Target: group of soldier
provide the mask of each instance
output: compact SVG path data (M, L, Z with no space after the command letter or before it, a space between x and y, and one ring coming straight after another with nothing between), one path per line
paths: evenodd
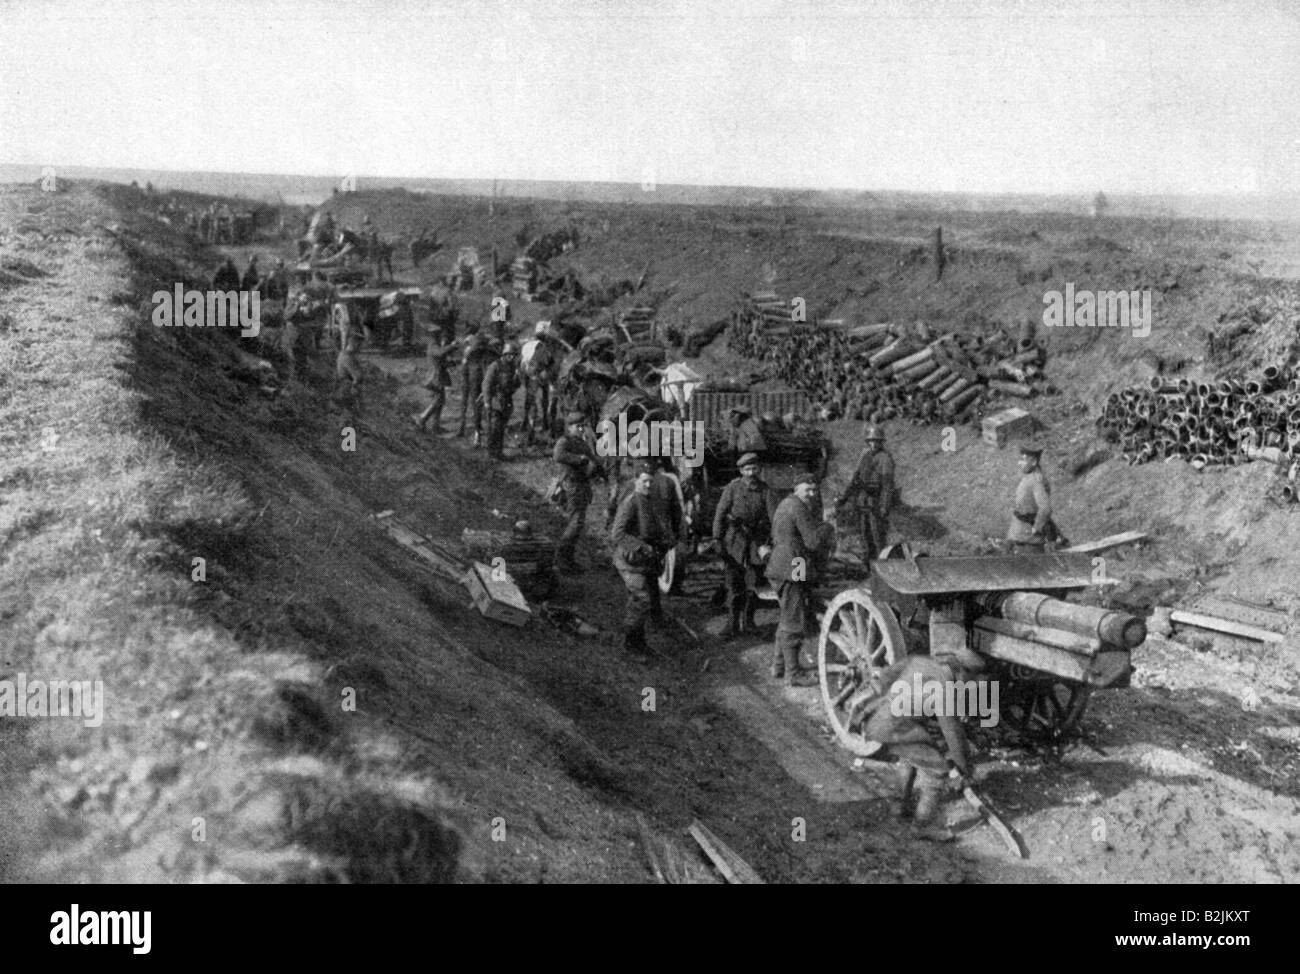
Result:
M236 266L232 257L228 256L218 266L211 279L211 289L222 291L240 290L248 292L257 291L261 301L283 301L287 297L289 286L287 267L283 258L277 259L271 271L261 272L258 267L258 256L254 254L250 258L242 274Z

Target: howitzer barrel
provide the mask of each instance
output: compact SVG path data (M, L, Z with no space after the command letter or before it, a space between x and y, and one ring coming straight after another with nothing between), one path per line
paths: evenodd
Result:
M987 611L1008 620L1073 633L1082 636L1099 639L1104 643L1131 649L1141 644L1147 636L1145 620L1128 614L1100 608L1069 603L1041 593L1023 592L988 594L982 600Z

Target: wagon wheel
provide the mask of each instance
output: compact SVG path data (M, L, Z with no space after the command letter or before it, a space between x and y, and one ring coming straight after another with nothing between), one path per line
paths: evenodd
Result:
M1027 738L1050 743L1058 742L1076 730L1087 706L1092 688L1085 684L1041 679L1016 679L1014 669L1007 701L1000 709L1000 719Z
M848 728L848 703L855 693L866 686L875 672L893 663L907 653L902 628L890 607L876 604L868 591L862 588L854 588L840 593L832 600L822 619L818 655L819 674L823 703L832 728L840 743L856 755L869 756L879 750L880 744L851 733Z

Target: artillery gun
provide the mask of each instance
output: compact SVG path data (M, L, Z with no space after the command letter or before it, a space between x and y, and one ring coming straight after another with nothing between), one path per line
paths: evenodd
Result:
M1057 744L1076 732L1093 691L1128 687L1132 671L1131 653L1146 640L1145 621L1129 614L1065 601L1063 595L1093 586L1091 555L1065 554L955 557L913 556L904 545L894 545L872 564L870 580L834 595L822 616L818 649L818 667L824 709L838 742L857 755L870 756L880 747L849 728L853 707L870 689L873 674L909 654L939 653L955 646L967 646L986 659L989 678L1000 680L1000 720L1030 741Z

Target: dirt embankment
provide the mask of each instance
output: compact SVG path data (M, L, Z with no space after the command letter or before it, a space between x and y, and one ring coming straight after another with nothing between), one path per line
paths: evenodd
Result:
M460 444L418 436L404 417L419 396L399 367L371 370L364 416L330 404L331 362L271 396L231 334L153 328L147 295L207 271L214 257L142 213L129 192L76 189L64 195L9 188L0 197L5 299L5 447L0 516L0 680L17 673L105 681L106 717L96 729L65 720L2 722L3 786L12 824L0 840L3 877L67 880L649 880L636 811L686 875L703 880L708 873L674 835L699 816L771 880L1139 879L1142 849L1156 848L1164 877L1233 876L1221 860L1228 847L1257 849L1260 875L1293 871L1270 837L1253 846L1235 831L1183 865L1185 832L1129 836L1135 863L1109 868L1082 839L1056 867L1009 874L985 854L928 848L903 840L878 803L818 806L741 723L712 705L704 676L735 665L726 648L658 645L665 658L634 666L610 640L578 640L547 629L505 630L467 610L465 591L427 574L370 526L369 514L398 508L432 536L454 541L462 527L500 524L493 511L554 526L537 493L548 465L536 458L497 470ZM356 224L364 208L384 234L438 227L453 250L462 243L509 253L521 224L579 223L585 242L556 263L607 281L643 272L665 320L700 324L729 313L737 292L767 281L818 313L965 325L1026 316L1053 282L1121 272L1141 287L1165 266L1120 232L1147 228L1116 222L1099 243L1081 221L955 221L952 268L937 285L923 250L931 214L873 215L855 229L823 213L802 224L783 212L535 204L413 197L400 193L333 201ZM1183 588L1182 574L1237 558L1236 571L1288 579L1292 556L1280 541L1273 565L1249 556L1283 530L1285 514L1265 509L1250 468L1203 475L1110 462L1058 487L1068 531L1079 538L1135 526L1153 532L1159 543L1131 559L1133 592ZM1065 394L1038 407L1055 453L1083 445L1104 392L1153 368L1204 368L1187 349L1215 299L1225 308L1278 293L1274 283L1179 267L1148 347L1127 335L1049 333L1049 371ZM942 452L936 429L891 427L906 500L932 546L966 550L999 531L1014 462L963 431L957 453ZM1130 794L1130 769L1108 767L1073 818L1035 800L1025 807L1027 839L1089 834L1096 811L1132 823L1169 800L1158 784ZM564 592L609 629L621 603L616 579L598 571ZM1203 715L1174 719L1167 712L1156 742L1170 745L1193 717L1211 763L1224 728ZM1173 651L1164 688L1177 704L1206 695ZM1013 801L1047 771L1002 767L994 797ZM1296 723L1290 698L1266 687L1259 721ZM1098 714L1145 741L1121 694ZM749 367L715 346L701 361L718 374ZM856 454L853 428L842 426L840 479ZM446 251L419 272L398 271L425 283L449 262ZM703 632L709 608L683 606L683 617ZM792 819L805 819L811 841L791 842ZM1273 247L1243 232L1240 251ZM1269 532L1241 529L1258 510ZM1262 734L1262 726L1231 724L1229 733Z

